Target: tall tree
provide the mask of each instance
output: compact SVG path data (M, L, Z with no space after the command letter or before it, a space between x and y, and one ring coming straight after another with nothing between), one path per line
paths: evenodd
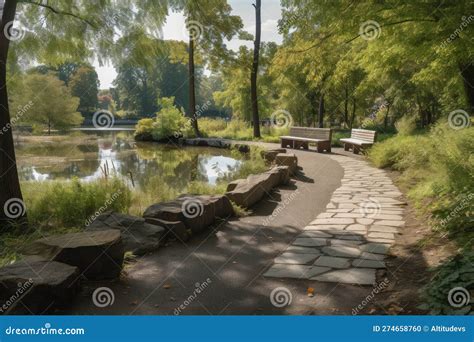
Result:
M77 110L86 116L94 112L98 107L98 102L99 84L100 84L97 73L92 66L82 66L76 71L72 77L69 82L69 86L71 90L72 95L77 97L81 100L77 109Z
M108 52L112 52L115 45L114 36L117 32L126 34L136 21L145 22L150 29L156 28L162 25L167 13L166 2L147 0L130 2L113 0L93 1L85 0L53 2L26 0L4 0L0 27L0 126L3 134L0 135L0 211L0 221L2 225L23 220L26 210L22 210L20 215L10 215L5 209L12 199L18 202L23 200L19 181L11 127L12 123L8 103L7 80L7 67L15 65L15 61L8 58L28 57L32 61L46 62L57 65L73 59L78 61L97 56L101 62ZM15 42L13 54L9 54L11 40ZM21 15L16 19L18 3Z
M261 32L261 0L256 0L256 3L252 5L255 7L256 25L256 29L254 43L253 61L252 65L251 78L251 93L252 113L253 125L254 137L259 138L260 136L260 127L259 112L258 103L257 82L259 63L260 50Z
M227 2L227 0L209 0L204 2L189 0L171 0L172 6L179 11L183 11L186 18L186 26L188 33L188 39L189 43L188 48L189 96L189 101L188 116L191 120L192 126L196 136L200 136L198 125L198 118L196 112L195 58L197 50L205 51L209 59L210 67L220 64L227 54L227 52L224 41L229 40L242 29L242 22L240 17L231 15L232 8Z
M51 132L51 128L60 129L66 129L72 126L82 124L83 118L77 110L80 99L71 95L70 89L66 87L65 83L52 74L43 75L41 74L27 74L20 84L21 86L17 86L12 90L11 101L13 108L26 108L31 100L34 114L30 115L24 115L21 121L47 128L49 135Z

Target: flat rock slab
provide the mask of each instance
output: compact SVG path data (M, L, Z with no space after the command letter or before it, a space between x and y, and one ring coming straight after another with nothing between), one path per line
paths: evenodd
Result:
M299 246L290 246L284 251L287 252L297 253L308 254L312 254L319 255L321 254L319 250L315 248Z
M0 313L13 314L42 314L54 311L56 309L65 309L70 305L79 288L79 280L80 276L79 269L76 267L53 261L20 261L4 267L0 269L0 302L4 306L0 308Z
M315 280L325 282L329 282L350 284L367 285L371 285L375 284L376 278L375 269L355 268L351 268L353 269L336 270L325 273L311 278L311 280Z
M395 227L385 226L377 225L373 225L369 227L369 232L376 232L391 233L395 234L398 233L398 229Z
M374 260L360 259L356 259L352 261L352 266L356 267L369 268L385 268L385 263L382 261Z
M389 244L375 243L370 243L360 246L361 250L365 252L380 254L387 254L390 247L390 245Z
M322 252L330 256L341 257L350 257L354 258L359 256L362 252L357 248L346 246L332 246L330 247L324 247L322 248Z
M312 247L316 247L328 245L326 239L320 238L297 238L293 243L293 245L299 246Z
M27 255L40 255L48 260L61 262L69 265L78 267L81 273L90 280L109 279L117 278L121 272L124 255L124 248L120 231L116 229L111 229L107 230L91 231L86 232L57 235L37 240L25 249L23 253Z
M345 225L352 224L354 223L354 219L348 218L325 218L321 219L317 219L311 222L311 225L327 225L331 224L338 225Z
M306 231L299 235L298 237L302 238L304 237L323 238L330 238L333 236L323 231L314 230L316 231Z
M306 254L298 253L286 252L288 253L284 253L276 258L275 258L274 262L277 264L296 264L303 265L312 263L316 258L320 254Z
M330 270L330 268L326 267L299 265L275 264L262 276L266 277L287 278L305 279L309 279L319 274L321 274Z
M154 251L158 249L166 231L164 227L146 222L144 218L113 212L106 212L96 218L90 226L85 230L92 231L113 229L117 229L121 232L125 251L129 251L136 255L142 255Z
M314 263L315 266L329 267L332 268L349 268L351 264L350 259L337 257L320 256Z
M387 239L394 240L395 238L394 234L393 233L379 232L370 232L368 235L369 238L374 238Z

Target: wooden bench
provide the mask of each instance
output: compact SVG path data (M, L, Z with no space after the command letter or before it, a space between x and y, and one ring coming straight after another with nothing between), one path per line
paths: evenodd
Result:
M280 136L281 143L281 147L284 148L309 149L309 144L312 143L316 144L317 152L323 152L325 149L327 152L331 152L331 144L332 130L329 128L317 128L295 127L291 127L290 131L288 136Z
M376 139L376 131L360 129L351 129L351 138L344 138L339 140L344 143L344 150L349 152L349 149L352 149L353 153L358 154L362 148L362 150L373 145Z

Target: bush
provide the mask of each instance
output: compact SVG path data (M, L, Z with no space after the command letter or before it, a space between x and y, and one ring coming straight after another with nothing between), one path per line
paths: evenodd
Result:
M186 130L186 126L190 123L188 121L180 110L174 106L174 97L167 98L161 98L160 104L162 108L157 114L156 120L153 124L152 134L153 138L157 140L174 136L181 135L184 130Z
M135 127L135 135L144 134L151 134L153 129L154 119L149 118L146 118L139 120L136 126Z

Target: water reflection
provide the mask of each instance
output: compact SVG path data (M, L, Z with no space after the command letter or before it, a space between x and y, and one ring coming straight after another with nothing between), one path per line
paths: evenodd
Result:
M44 141L38 138L33 141L27 139L16 147L18 158L20 179L37 181L78 178L84 181L91 181L102 177L106 174L118 176L130 183L132 178L136 186L145 187L150 177L158 177L169 186L178 189L183 188L191 181L204 181L210 184L215 184L220 177L225 177L238 170L241 162L231 156L230 151L219 149L199 147L190 147L182 148L150 143L134 143L132 132L106 131L108 132L85 132L80 135L74 134L62 140Z

